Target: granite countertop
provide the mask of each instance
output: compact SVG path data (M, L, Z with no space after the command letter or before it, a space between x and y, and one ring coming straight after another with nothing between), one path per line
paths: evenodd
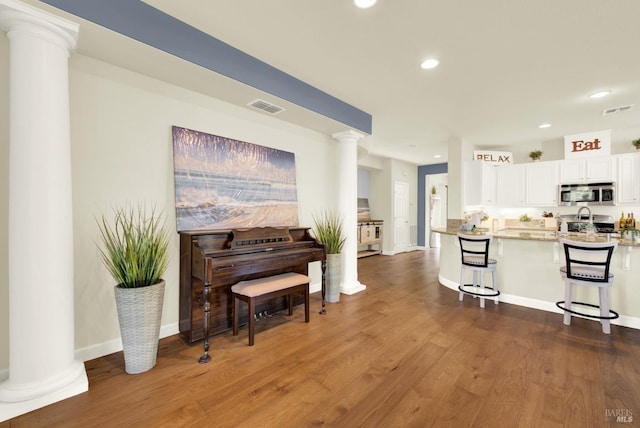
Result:
M489 229L482 228L469 232L463 232L453 226L446 228L433 228L431 231L444 234L453 235L460 233L475 235L490 233L495 238L522 240L552 241L558 241L560 237L555 229L546 229L542 228L536 229L522 229L514 228L500 229L494 232ZM566 235L568 239L580 242L607 242L606 235L597 235L594 240L588 241L585 233L570 233ZM610 241L617 241L619 246L640 247L640 242L625 240L618 237L611 237Z

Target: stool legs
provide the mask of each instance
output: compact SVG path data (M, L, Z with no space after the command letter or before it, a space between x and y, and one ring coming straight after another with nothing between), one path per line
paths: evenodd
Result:
M254 299L249 299L248 302L248 320L249 346L253 346L254 344L254 327L255 321L254 317L255 311L255 303Z
M234 303L233 306L233 336L237 336L238 335L239 313L239 300L237 297L233 296Z
M478 273L480 276L480 285L482 289L482 293L484 293L485 289L485 276L484 272L480 273L479 272L474 272L474 284L477 284L477 279L475 278L475 274ZM480 308L485 308L485 299L484 297L480 297Z
M609 309L608 289L602 287L599 288L600 308L600 316L604 318L605 317L609 317L609 313L610 307ZM601 319L603 333L610 334L610 319Z
M484 294L487 286L485 280L486 271L472 270L472 286L478 289L482 289L482 294ZM499 293L499 289L497 277L497 272L494 270L488 270L491 274L491 278L493 290L497 293ZM473 298L480 298L480 307L485 309L485 298L492 298L496 306L499 303L498 296L493 296L489 295L488 297L472 295ZM465 275L466 269L461 269L460 282L461 286L465 284ZM464 295L464 291L459 291L459 301L463 301Z
M305 291L305 323L308 323L310 318L309 309L310 303L309 288L307 284L307 287Z
M566 281L565 292L565 307L567 310L571 310L572 296L572 292L573 286L569 279ZM570 325L571 321L571 313L565 310L564 315L564 319L563 321L564 325Z
M564 325L570 325L572 315L570 311L572 307L573 284L570 280L566 280L565 293L564 308L565 308L563 321ZM604 287L598 287L599 301L599 309L600 317L605 318L610 317L610 310L608 294L608 289ZM602 329L603 333L610 334L610 319L601 319Z
M280 290L276 292L255 297L239 297L239 294L232 293L233 304L232 308L233 330L233 335L238 336L239 324L240 300L246 301L248 309L248 325L249 347L254 345L255 320L254 316L256 312L256 305L274 297L284 296L286 300L289 317L293 315L293 298L294 294L304 291L305 323L308 323L310 319L310 306L309 283L298 286L293 290Z

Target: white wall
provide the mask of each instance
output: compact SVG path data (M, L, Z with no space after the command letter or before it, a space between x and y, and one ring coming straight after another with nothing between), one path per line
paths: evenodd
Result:
M175 231L174 191L171 126L175 125L288 151L295 153L297 177L300 225L312 226L312 214L336 206L335 193L337 143L327 136L248 109L238 107L76 54L70 58L71 126L73 193L75 288L75 344L79 358L93 358L114 351L113 346L119 346L119 330L113 294L114 281L107 273L98 258L96 247L97 230L95 218L103 212L109 213L113 207L141 201L164 210L170 230ZM0 165L0 289L0 369L8 367L8 276L7 272L8 184L8 42L3 37L0 43ZM177 333L179 284L179 240L176 232L171 243L171 262L165 277L167 284L162 321L164 335ZM312 283L320 283L320 270L317 262L311 268ZM33 257L46 257L35 249ZM43 286L46 286L46 272L43 272Z
M357 196L360 200L362 198L369 199L371 194L370 195L371 188L370 184L371 180L371 176L370 171L359 168L357 178Z
M1 36L0 41L0 370L8 367L9 355L8 351L9 337L9 307L8 302L9 298L8 289L8 210L9 184L8 180L9 174L9 106L8 102L9 94L8 82L9 70L9 52L8 48L9 44L6 36Z
M529 144L519 144L500 146L496 146L492 148L483 147L482 150L492 150L512 152L514 163L524 163L531 162L529 155L530 152L537 149L543 151L541 161L564 160L564 139L556 139L540 142L536 142ZM640 138L640 127L635 128L613 129L611 133L611 155L636 151L630 141ZM470 160L473 158L466 158L463 160ZM580 131L575 132L580 134ZM606 127L601 129L607 129Z
M375 193L375 198L371 198L369 202L372 218L378 220L384 220L383 231L383 241L382 249L384 253L389 253L393 251L393 203L392 195L393 190L391 173L390 158L381 163L382 168L371 175L371 187Z

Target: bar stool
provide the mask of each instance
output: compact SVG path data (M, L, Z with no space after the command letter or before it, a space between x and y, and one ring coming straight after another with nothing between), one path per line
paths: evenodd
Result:
M457 235L461 250L461 274L459 288L459 300L462 301L465 294L480 298L480 307L485 308L485 298L493 298L495 304L498 304L498 297L500 293L498 286L496 271L497 264L496 260L489 258L489 246L493 239L492 235L473 235L458 233ZM469 269L472 273L473 279L471 284L464 284L465 274ZM492 274L492 288L485 285L485 275L488 271Z
M556 306L564 311L564 325L570 325L572 314L594 319L601 321L603 333L610 334L610 320L618 318L619 314L609 308L609 289L613 284L614 276L610 271L610 264L613 252L617 249L617 242L598 243L594 242L580 242L561 239L560 242L564 248L565 260L566 264L560 268L561 277L565 280L565 300L556 302ZM581 302L573 301L573 291L575 285L597 287L599 291L599 305ZM588 307L599 309L599 315L590 314L572 309L573 305Z

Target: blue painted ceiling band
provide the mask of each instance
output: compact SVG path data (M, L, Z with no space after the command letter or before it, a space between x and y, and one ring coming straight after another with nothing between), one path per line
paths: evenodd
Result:
M42 0L43 2L143 43L280 98L288 101L365 133L371 134L373 120L371 115L346 103L231 46L139 0Z

